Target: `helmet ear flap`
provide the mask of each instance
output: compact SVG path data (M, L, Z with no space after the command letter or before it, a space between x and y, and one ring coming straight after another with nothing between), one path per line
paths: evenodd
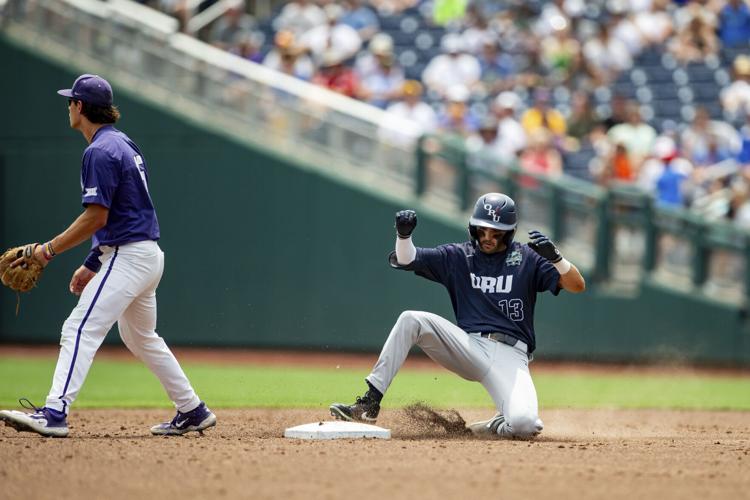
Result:
M478 239L476 226L470 225L468 227L468 231L470 236L472 240L476 240Z

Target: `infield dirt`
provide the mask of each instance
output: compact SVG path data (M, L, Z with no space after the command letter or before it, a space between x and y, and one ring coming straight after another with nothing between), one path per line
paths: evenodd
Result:
M750 418L747 412L542 410L546 431L534 441L487 441L437 430L413 422L404 411L384 408L378 424L392 429L392 441L367 440L307 441L282 438L285 427L329 418L326 410L277 410L271 409L217 410L218 425L201 436L153 437L148 432L149 426L172 416L165 410L77 410L69 421L71 436L66 439L43 438L0 426L0 499L171 499L253 498L258 499L448 499L495 498L544 499L657 498L661 500L689 498L750 499ZM485 412L458 410L467 421L486 418Z

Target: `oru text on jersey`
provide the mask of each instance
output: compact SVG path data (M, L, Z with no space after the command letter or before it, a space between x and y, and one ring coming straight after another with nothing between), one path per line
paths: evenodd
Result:
M415 260L410 264L399 268L412 271L421 276L444 285L449 293L458 326L467 332L500 332L514 336L527 344L531 353L535 349L534 314L537 293L548 291L556 295L560 292L558 285L560 275L554 266L524 244L513 242L509 249L495 254L485 254L477 250L472 242L444 244L435 248L418 248Z

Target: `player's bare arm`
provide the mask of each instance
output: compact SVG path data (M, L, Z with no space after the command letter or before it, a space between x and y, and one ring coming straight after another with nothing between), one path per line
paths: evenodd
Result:
M528 246L542 257L550 261L560 274L559 287L573 293L579 293L585 290L585 281L580 272L574 265L565 259L552 241L543 234L535 230L529 232L530 239Z
M94 233L106 225L109 212L108 208L97 204L90 204L86 208L79 216L65 231L54 238L50 242L56 254L58 254L73 248L85 241L90 240Z
M561 274L559 282L560 287L572 293L579 293L584 291L586 287L584 279L577 267L575 265L571 264L570 270L566 274Z
M81 243L89 240L95 232L105 226L107 222L109 212L108 208L97 204L90 204L86 208L72 224L62 233L51 240L52 245L57 253L61 253L75 247Z
M53 257L58 254L68 250L91 238L95 232L106 225L109 211L107 208L101 205L92 204L87 206L83 213L62 233L46 243L35 247L33 258L45 267ZM21 264L24 260L22 257L12 264L13 266Z

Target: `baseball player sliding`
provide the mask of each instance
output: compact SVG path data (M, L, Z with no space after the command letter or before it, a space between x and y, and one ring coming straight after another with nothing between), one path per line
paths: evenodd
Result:
M537 396L528 366L536 346L533 319L537 293L549 291L556 296L562 288L577 294L585 289L585 282L577 268L565 259L549 239L537 231L530 232L530 242L524 245L513 240L518 221L515 203L509 196L489 192L478 199L469 222L470 241L458 244L447 244L432 248L415 248L411 236L417 224L416 212L408 210L396 213L397 241L389 260L392 267L413 272L420 276L444 285L450 294L457 325L435 314L418 311L406 311L401 314L393 328L371 373L365 378L369 390L352 405L337 403L330 406L331 414L338 419L374 423L378 416L382 399L413 345L417 345L436 362L466 379L480 382L493 399L497 412L491 419L468 425L474 435L530 438L542 432L543 424L539 417Z
M163 273L164 255L157 243L160 233L156 215L147 185L148 177L145 159L136 144L113 126L121 114L112 103L112 89L108 82L99 76L86 74L76 79L71 89L59 90L58 94L67 97L70 127L81 132L89 144L83 155L81 174L83 213L63 232L44 244L26 245L27 250L12 266L23 265L33 261L45 267L56 256L92 237L92 248L84 264L74 272L69 287L71 292L80 296L78 303L62 327L60 352L50 391L44 407L38 408L25 399L20 400L21 404L34 412L0 411L0 419L20 431L28 431L47 436L65 437L68 433L66 417L83 384L96 352L116 320L124 344L158 377L177 410L174 420L151 427L151 433L158 435L177 435L192 431L201 431L216 424L216 417L198 397L176 359L163 340L155 331L157 312L155 292Z

